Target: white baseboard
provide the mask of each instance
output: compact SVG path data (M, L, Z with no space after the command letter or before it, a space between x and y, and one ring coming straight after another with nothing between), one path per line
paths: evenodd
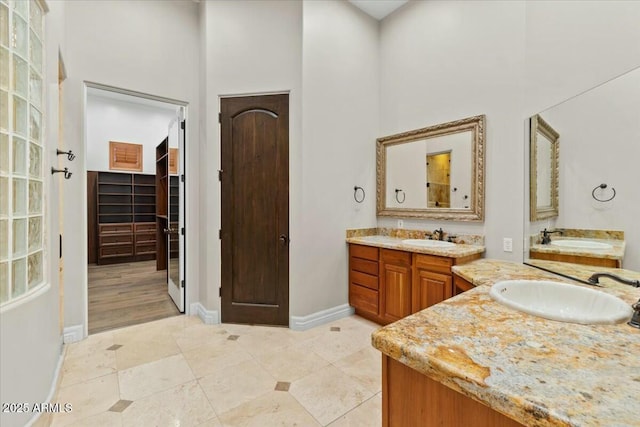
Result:
M290 316L290 329L302 331L352 315L356 310L348 304L338 306L316 312L306 316Z
M61 351L55 371L52 380L49 392L46 398L43 402L51 403L55 403L56 393L58 386L60 378L60 374L64 359L64 351ZM38 413L34 413L33 417L28 421L25 427L30 427L34 425L39 419L43 414L47 415L46 413L40 412Z
M219 314L217 310L206 310L204 306L200 302L196 302L191 304L190 305L189 315L196 315L206 324L220 324L219 318Z
M84 330L83 325L74 325L76 326L65 327L63 331L63 343L68 344L80 341L84 338Z

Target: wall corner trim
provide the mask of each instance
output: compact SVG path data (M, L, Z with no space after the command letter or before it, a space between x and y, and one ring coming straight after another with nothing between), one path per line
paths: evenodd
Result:
M68 344L80 341L84 338L84 329L83 325L74 325L76 326L65 327L63 333L63 340L64 344Z
M344 304L342 305L319 311L305 316L290 316L290 329L295 330L302 331L349 316L355 313L355 309L348 304Z
M189 305L189 315L197 315L203 322L205 324L211 325L220 323L219 318L219 314L217 310L207 310L200 302L196 302Z

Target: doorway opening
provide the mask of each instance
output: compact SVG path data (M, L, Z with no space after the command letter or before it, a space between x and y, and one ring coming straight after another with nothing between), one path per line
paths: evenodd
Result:
M185 190L186 103L91 83L87 83L85 102L85 170L87 179L88 317L88 333L90 334L178 315L185 312Z

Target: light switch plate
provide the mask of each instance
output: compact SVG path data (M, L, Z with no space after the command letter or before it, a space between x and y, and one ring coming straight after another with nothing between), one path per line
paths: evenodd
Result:
M503 238L503 248L504 252L512 252L513 250L513 242L512 238Z

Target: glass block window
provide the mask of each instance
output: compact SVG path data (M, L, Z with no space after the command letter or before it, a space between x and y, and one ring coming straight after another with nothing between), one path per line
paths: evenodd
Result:
M44 284L45 274L44 234L45 228L43 165L43 73L44 69L43 40L43 9L37 0L0 0L0 305L4 305L28 294Z

